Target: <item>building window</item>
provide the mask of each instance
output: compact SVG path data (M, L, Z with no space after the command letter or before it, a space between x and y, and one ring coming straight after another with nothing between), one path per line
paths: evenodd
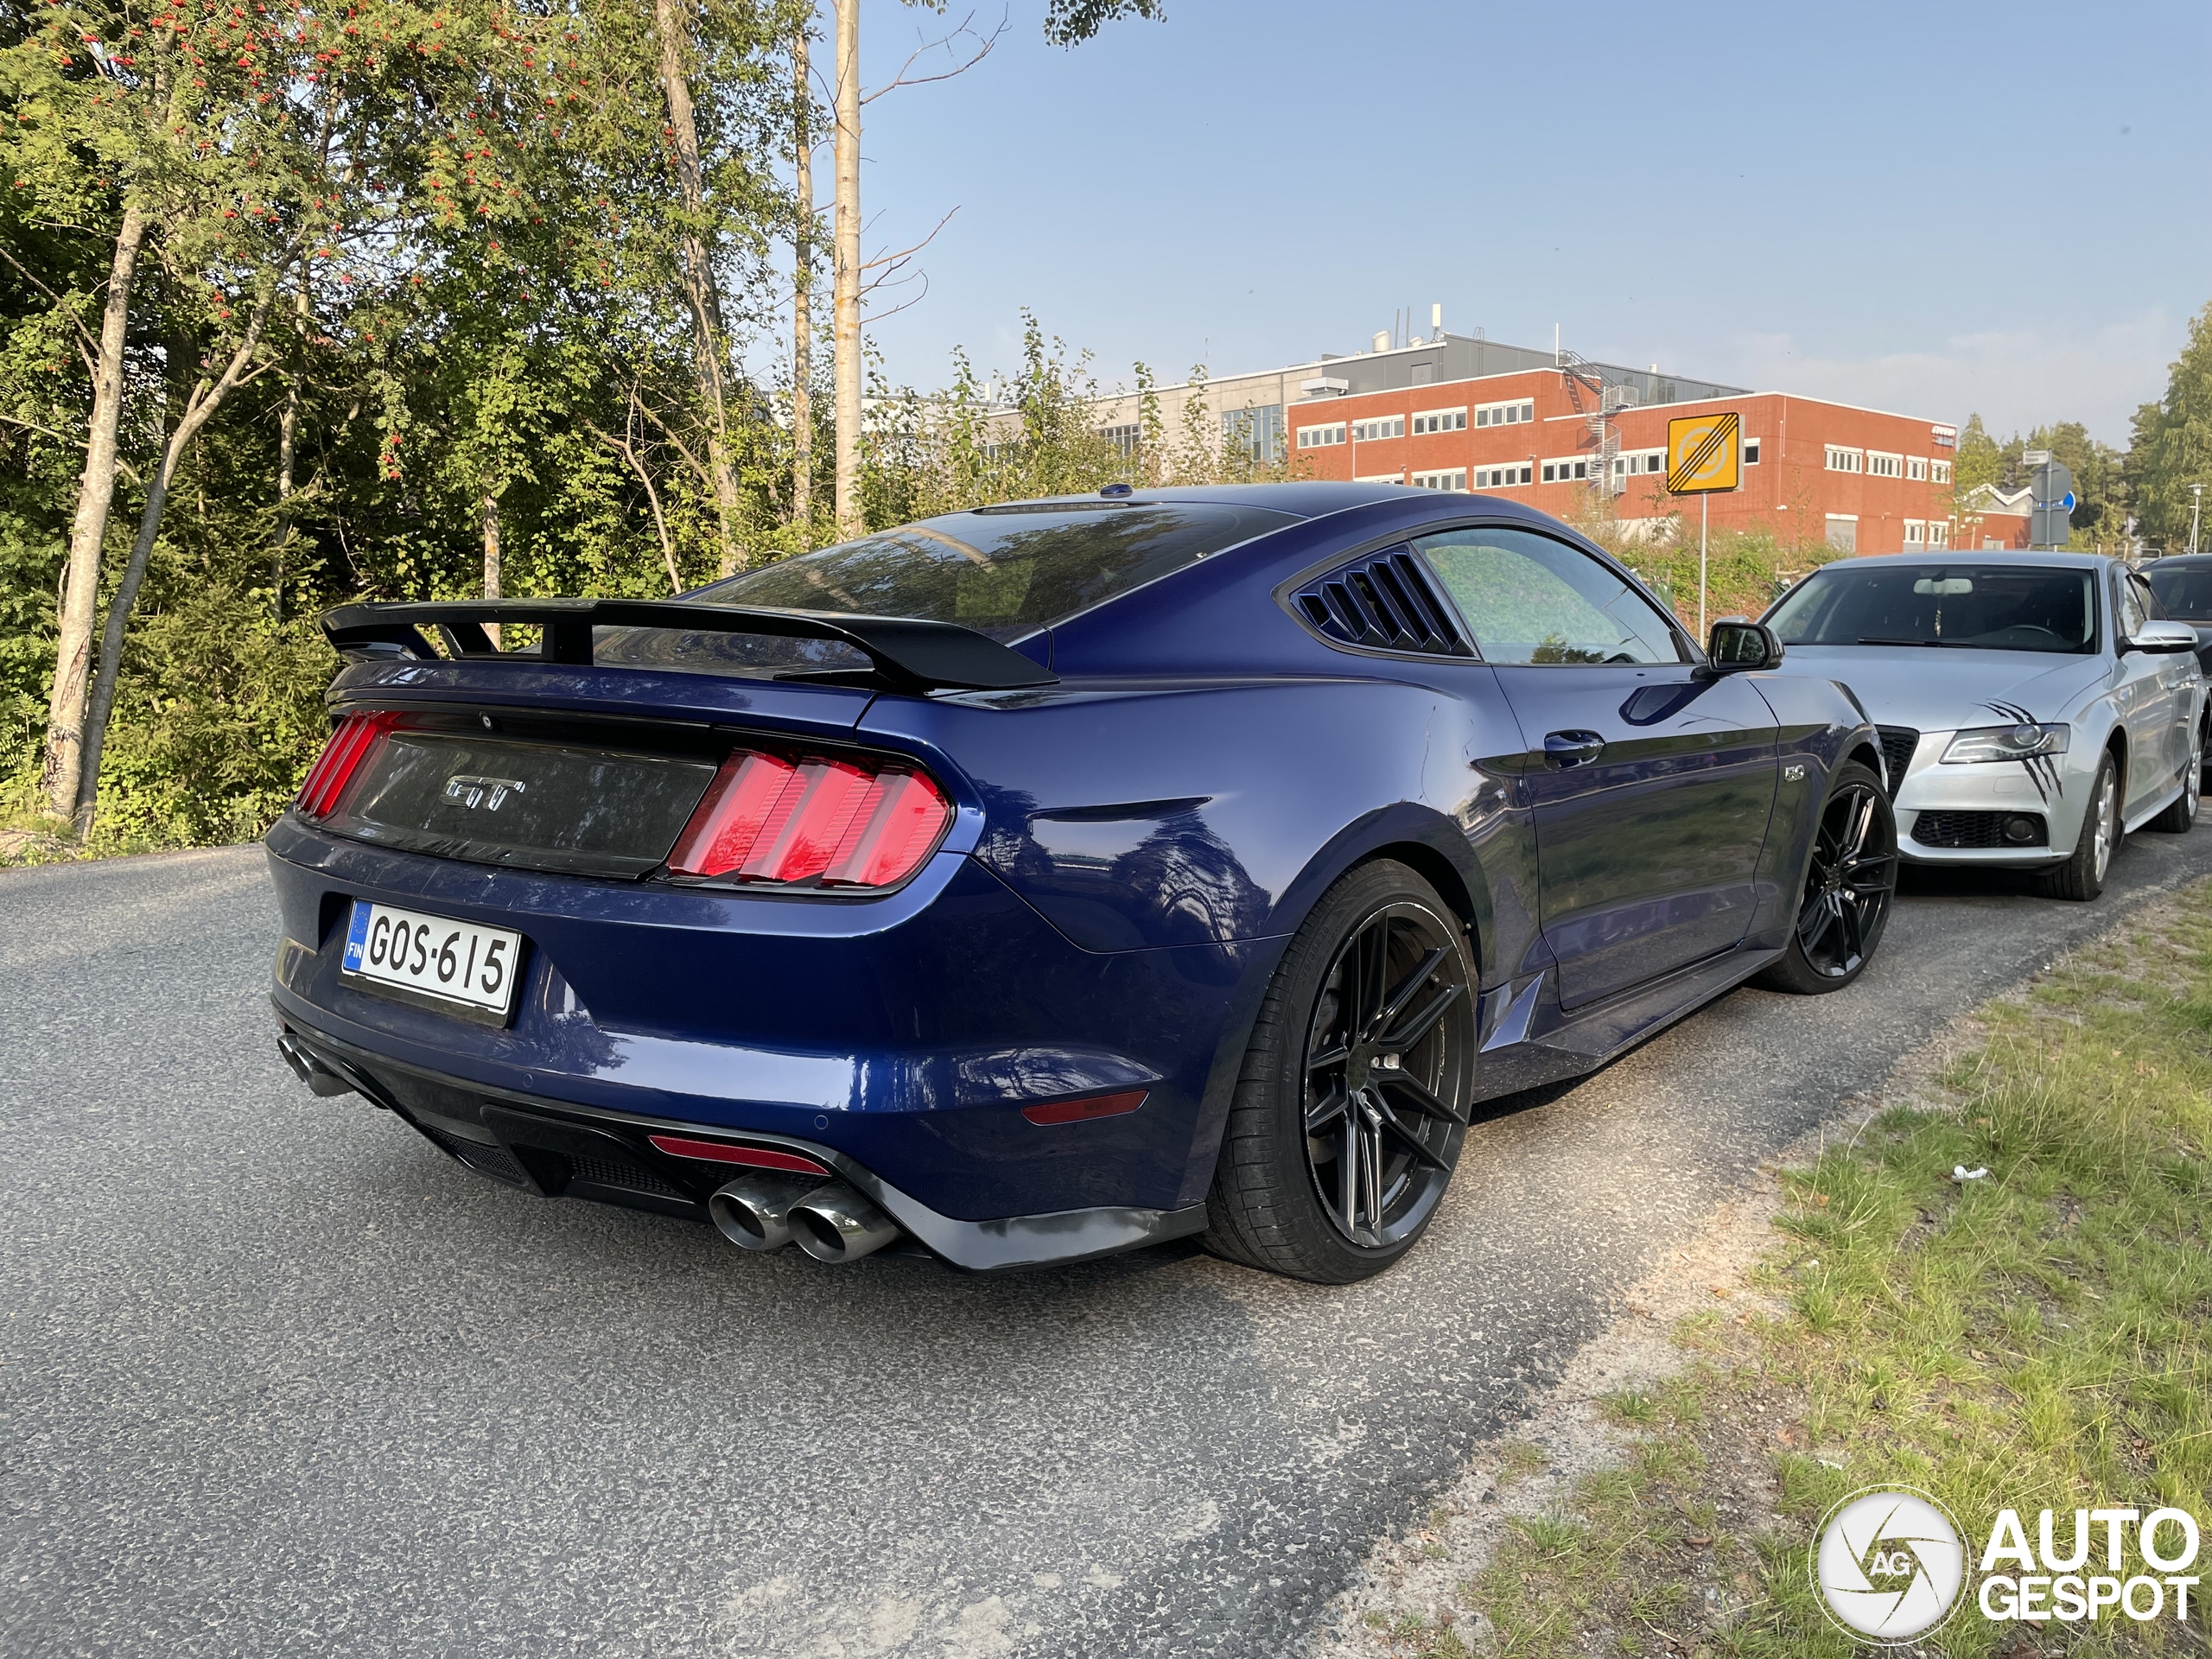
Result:
M1419 473L1412 474L1412 482L1415 486L1432 490L1465 493L1467 486L1467 473L1465 469Z
M1359 483L1398 485L1405 482L1405 475L1402 471L1382 474L1357 475L1353 481Z
M1346 428L1344 423L1338 423L1333 424L1300 428L1298 431L1298 447L1302 449L1340 445L1345 442Z
M1909 550L1923 548L1926 543L1925 531L1926 526L1923 521L1908 518L1903 521L1903 537L1904 547Z
M1548 482L1585 480L1589 477L1590 462L1586 459L1560 459L1541 462L1541 480Z
M1479 491L1531 483L1533 467L1529 462L1511 465L1479 467L1474 470L1474 487Z
M1364 442L1401 438L1405 435L1405 418L1402 415L1378 417L1353 423L1351 433L1353 442Z
M1128 457L1135 454L1141 443L1141 431L1140 423L1127 423L1098 429L1098 435L1121 456Z
M1857 519L1855 515L1827 514L1826 518L1826 543L1830 549L1847 553L1857 552L1856 543Z
M1478 428L1532 422L1534 418L1534 403L1526 400L1478 407L1475 411L1475 423Z
M1930 462L1930 481L1939 484L1947 484L1952 481L1953 464L1949 460L1936 459Z
M1745 466L1754 466L1759 464L1761 441L1756 436L1744 440L1742 461Z
M1412 429L1415 435L1462 430L1467 428L1467 410L1462 409L1417 411L1413 417Z
M1866 453L1866 471L1869 475L1897 479L1902 475L1903 457L1898 454L1869 451Z
M1942 549L1948 547L1948 521L1929 521L1926 526L1926 545L1931 550Z
M1224 447L1241 450L1263 463L1275 462L1282 458L1285 425L1282 405L1275 404L1223 411L1221 418Z
M1863 467L1862 452L1857 449L1829 445L1826 447L1826 469L1843 473L1859 474Z
M1905 462L1905 477L1909 481L1927 481L1929 475L1929 461L1925 457L1908 457Z

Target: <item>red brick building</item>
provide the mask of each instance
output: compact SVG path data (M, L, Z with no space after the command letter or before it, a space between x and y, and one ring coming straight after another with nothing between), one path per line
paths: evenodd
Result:
M1669 495L1664 487L1668 422L1681 416L1730 409L1739 414L1744 448L1741 489L1708 499L1713 530L1769 528L1779 534L1866 553L1917 552L1952 544L1955 426L1779 393L1738 393L1645 406L1633 400L1636 386L1611 379L1600 365L1548 368L1363 393L1338 389L1313 376L1312 392L1283 411L1290 451L1318 478L1398 482L1512 497L1565 518L1584 512L1594 491L1626 529L1646 524L1656 533L1670 513L1694 523L1698 501Z
M1201 401L1224 438L1272 460L1288 454L1314 478L1381 480L1512 497L1570 520L1586 516L1595 497L1632 533L1661 534L1675 515L1694 533L1699 502L1668 496L1664 489L1666 425L1671 418L1724 409L1739 413L1745 448L1741 491L1709 499L1713 529L1769 529L1786 540L1821 542L1866 554L2026 543L2025 505L1984 491L1959 515L1951 477L1958 432L1946 423L1780 393L1759 393L1649 370L1584 361L1574 354L1443 333L1397 346L1378 334L1376 350L1159 391L1168 429L1182 428L1192 400ZM1132 448L1141 434L1136 398L1125 393L1100 400L1101 435Z

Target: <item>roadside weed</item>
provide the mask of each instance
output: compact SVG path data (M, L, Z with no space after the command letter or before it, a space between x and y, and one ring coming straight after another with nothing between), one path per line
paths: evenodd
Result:
M1481 1644L1501 1655L1700 1653L1770 1659L1853 1652L1818 1605L1807 1568L1812 1529L1830 1504L1866 1485L1916 1484L1942 1498L1977 1550L1998 1510L2178 1505L2204 1514L2212 1489L2212 887L2197 887L1983 1014L1980 1047L1947 1070L1931 1097L1878 1112L1853 1139L1787 1175L1777 1248L1753 1278L1782 1310L1777 1316L1700 1314L1676 1331L1692 1363L1669 1382L1600 1402L1605 1419L1636 1435L1624 1465L1581 1480L1552 1512L1516 1523L1463 1599L1487 1621ZM2205 1651L2205 1624L2194 1602L2189 1623L1993 1624L1967 1606L1923 1650L1959 1656ZM2144 1571L2131 1538L2123 1572Z

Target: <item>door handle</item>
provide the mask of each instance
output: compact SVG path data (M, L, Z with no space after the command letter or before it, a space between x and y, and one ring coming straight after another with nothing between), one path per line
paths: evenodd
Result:
M1571 729L1549 733L1545 736L1543 745L1547 763L1553 766L1563 768L1585 765L1597 760L1605 747L1605 740L1599 734L1586 730Z

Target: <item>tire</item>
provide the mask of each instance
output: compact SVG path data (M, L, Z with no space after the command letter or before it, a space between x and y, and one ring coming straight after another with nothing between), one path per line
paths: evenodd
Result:
M2196 734L2194 750L2183 773L2183 788L2181 795L2146 824L2146 829L2166 833L2184 834L2192 828L2198 813L2202 791L2204 755L2203 734L2201 727Z
M2119 811L2117 771L2109 749L2101 755L2088 798L2088 807L2075 850L2065 861L2038 872L2034 886L2039 895L2080 902L2094 900L2099 894L2122 836Z
M1878 949L1891 909L1899 867L1894 815L1880 777L1863 764L1852 760L1836 769L1822 806L1788 946L1783 955L1751 982L1762 988L1796 995L1819 995L1841 989L1862 975Z
M1405 865L1381 859L1351 870L1325 893L1294 937L1275 971L1250 1037L1208 1201L1209 1226L1200 1243L1217 1255L1319 1284L1351 1284L1385 1269L1414 1247L1433 1218L1464 1139L1474 1075L1478 978L1465 929L1428 884Z

